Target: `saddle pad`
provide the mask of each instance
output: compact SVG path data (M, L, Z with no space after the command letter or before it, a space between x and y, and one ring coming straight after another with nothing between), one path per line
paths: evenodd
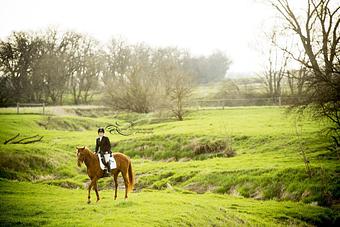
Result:
M116 168L117 166L116 167L116 162L114 158L115 157L110 157L109 160L110 164L110 168L111 170ZM100 154L98 154L99 161L100 165L100 168L103 170L107 169L106 168L102 161Z
M110 163L110 168L111 170L116 168L117 167L116 162L114 158L115 157L110 157L109 161Z

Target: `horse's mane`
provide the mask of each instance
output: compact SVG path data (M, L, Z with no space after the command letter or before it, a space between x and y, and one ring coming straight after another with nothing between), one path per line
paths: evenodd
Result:
M85 147L83 148L85 149L83 149L85 153L89 154L90 155L94 155L94 154L89 148Z

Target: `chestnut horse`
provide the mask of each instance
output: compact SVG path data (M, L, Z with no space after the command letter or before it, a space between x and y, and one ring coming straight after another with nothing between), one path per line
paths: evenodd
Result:
M87 172L89 177L90 177L91 181L88 187L88 203L90 203L90 193L92 186L96 193L97 198L97 202L100 200L97 187L97 183L98 179L103 177L104 173L100 167L98 155L91 151L87 147L79 148L77 146L77 156L78 166L80 167L83 162L84 162L87 168ZM117 191L118 185L117 178L119 173L121 172L124 180L125 186L125 199L129 198L127 195L129 191L133 190L134 182L134 178L130 158L125 155L121 153L112 153L113 156L116 162L117 167L111 171L111 175L113 175L115 184L115 193L114 198L116 201L117 195Z

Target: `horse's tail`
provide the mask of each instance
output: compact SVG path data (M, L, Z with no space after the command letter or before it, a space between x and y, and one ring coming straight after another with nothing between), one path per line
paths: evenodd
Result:
M134 187L134 182L135 184L134 180L134 177L132 168L131 161L129 162L128 171L129 179L128 190L131 191L132 191Z

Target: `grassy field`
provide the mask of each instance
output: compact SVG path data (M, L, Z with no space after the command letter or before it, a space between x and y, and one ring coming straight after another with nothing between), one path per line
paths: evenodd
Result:
M300 203L269 201L259 201L224 195L209 194L199 195L167 190L159 191L146 190L140 193L132 193L128 201L121 199L114 201L112 191L101 191L101 199L98 203L86 204L85 195L85 190L71 190L53 186L16 182L0 181L0 190L2 197L2 204L0 208L0 222L5 225L38 225L95 226L99 225L120 226L181 226L185 225L196 226L228 226L251 225L299 225L303 226L307 223L329 223L333 214L330 209Z
M339 224L339 162L335 156L327 150L328 139L319 131L325 126L326 122L313 122L307 118L297 119L296 116L287 114L285 108L266 107L230 108L223 110L207 110L193 111L181 122L170 119L162 118L157 114L148 114L116 113L100 109L69 107L72 111L60 111L50 115L26 114L16 115L4 109L0 110L0 147L1 223L7 224L30 225L40 224L55 225L88 225L92 223L111 224L122 226L141 225L157 226L192 225L200 226L213 225L221 226L232 225L305 225ZM100 181L102 201L89 205L85 204L87 195L84 186L88 180L85 167L80 168L76 167L75 147L84 145L94 150L97 127L117 122L135 121L134 134L127 136L109 134L110 140L117 145L112 149L131 156L137 181L134 191L127 202L123 201L123 191L118 192L119 201L112 202L112 180L107 178ZM18 133L22 136L31 136L36 134L44 136L41 142L30 144L3 144L3 142ZM312 177L309 178L300 154L301 149L305 151L310 161ZM296 135L296 128L303 130L300 136Z

